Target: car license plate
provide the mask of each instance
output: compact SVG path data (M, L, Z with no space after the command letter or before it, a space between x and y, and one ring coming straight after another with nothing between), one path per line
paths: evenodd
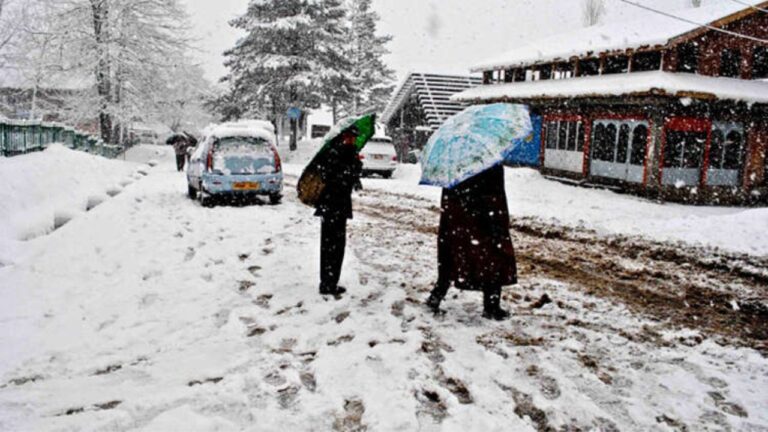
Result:
M233 184L233 189L238 190L258 190L260 186L258 182L236 182L234 183Z
M384 159L384 155L375 154L377 155L373 155L373 159L380 160Z

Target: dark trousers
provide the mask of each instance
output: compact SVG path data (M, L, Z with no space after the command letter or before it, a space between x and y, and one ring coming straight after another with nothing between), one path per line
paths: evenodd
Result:
M184 168L186 158L187 157L183 154L178 155L177 153L176 158L177 170L181 172Z
M321 224L321 251L320 262L321 266L320 273L321 289L332 290L338 286L345 251L346 241L346 229L347 219L342 216L323 216Z

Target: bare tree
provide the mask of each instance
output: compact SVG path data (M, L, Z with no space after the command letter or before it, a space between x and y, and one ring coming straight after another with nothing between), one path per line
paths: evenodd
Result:
M582 5L583 21L585 26L590 27L595 25L599 23L601 18L605 12L605 7L604 0L584 0L583 7Z

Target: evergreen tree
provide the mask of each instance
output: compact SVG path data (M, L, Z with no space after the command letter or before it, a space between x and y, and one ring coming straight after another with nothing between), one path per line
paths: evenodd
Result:
M379 15L371 9L372 0L348 0L347 31L348 54L351 65L349 80L351 84L351 92L343 107L349 113L356 113L364 109L371 109L382 110L386 105L394 87L394 71L388 68L382 57L390 52L385 47L392 40L391 36L377 36L376 32Z
M238 103L243 107L239 111L244 115L266 115L270 120L278 121L290 106L305 110L318 108L323 99L323 86L333 81L339 74L341 55L339 48L343 35L341 28L344 12L340 0L251 0L246 14L232 21L231 25L246 32L246 36L239 41L235 47L225 53L230 73L223 79L230 85L230 91L220 103L222 107ZM229 114L233 114L230 107Z

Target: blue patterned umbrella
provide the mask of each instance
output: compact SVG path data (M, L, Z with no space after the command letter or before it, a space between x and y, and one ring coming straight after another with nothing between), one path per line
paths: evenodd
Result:
M421 159L422 173L420 184L439 186L445 188L452 188L464 181L482 172L503 162L505 158L531 134L533 130L528 108L523 105L499 103L488 105L479 105L470 107L446 121L431 137L427 144Z

